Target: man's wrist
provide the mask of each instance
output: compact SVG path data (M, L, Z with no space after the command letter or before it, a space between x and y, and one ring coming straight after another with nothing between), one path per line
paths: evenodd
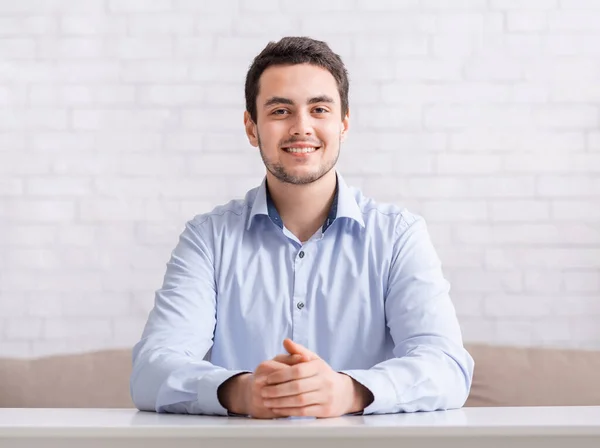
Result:
M346 414L352 414L362 412L367 406L371 404L373 400L373 396L370 390L354 379L348 375L342 374L349 380L350 394L352 398L350 406Z
M246 397L247 381L251 375L250 373L241 373L230 378L221 385L218 390L218 397L223 407L233 414L243 415L247 415L247 401Z

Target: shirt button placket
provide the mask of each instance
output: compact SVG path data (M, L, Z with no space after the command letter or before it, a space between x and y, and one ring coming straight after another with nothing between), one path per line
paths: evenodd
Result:
M307 283L306 274L308 271L306 264L307 255L304 250L300 250L297 255L295 262L296 271L295 279L293 303L293 340L298 343L306 346L308 344L307 335L307 322L308 316L305 309L306 305L304 298L306 297L306 287Z

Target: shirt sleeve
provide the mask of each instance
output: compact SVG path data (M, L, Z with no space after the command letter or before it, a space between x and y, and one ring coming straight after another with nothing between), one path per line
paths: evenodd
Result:
M198 228L192 223L188 222L168 263L162 287L156 292L155 301L140 341L133 348L133 367L130 382L131 396L136 407L141 410L148 411L216 415L227 415L228 411L221 405L217 395L218 387L229 378L243 372L230 370L214 365L205 359L212 346L216 319L216 289L213 262L209 247L202 238Z
M340 372L347 374L370 390L375 400L364 409L364 414L375 414L442 410L462 407L466 401L471 387L474 365L474 361L464 347L456 312L449 295L450 285L443 275L440 261L430 239L425 222L421 217L405 213L397 227L398 236L394 245L385 304L386 322L394 343L394 357L365 370L347 370Z

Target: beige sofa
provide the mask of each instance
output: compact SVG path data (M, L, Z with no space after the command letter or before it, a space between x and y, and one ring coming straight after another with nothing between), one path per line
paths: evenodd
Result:
M466 406L509 406L600 405L600 351L566 350L534 348L501 347L471 344L467 346L476 363L473 385ZM129 377L131 369L131 352L127 350L106 350L83 354L46 357L30 360L0 358L0 407L57 407L126 408L133 407L129 394Z

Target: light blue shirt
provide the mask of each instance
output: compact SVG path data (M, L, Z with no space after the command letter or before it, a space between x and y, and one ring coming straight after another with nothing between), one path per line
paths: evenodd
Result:
M217 396L217 388L233 375L254 369L262 362L284 352L282 342L287 337L315 352L335 370L348 375L372 391L375 400L364 410L364 414L428 411L461 407L467 399L471 385L474 363L464 346L454 307L449 296L449 285L422 218L396 206L379 204L345 183L337 172L337 190L332 212L322 228L304 244L285 227L270 200L265 179L260 187L250 190L243 200L234 200L188 222L168 263L163 285L156 293L155 302L141 339L134 348L131 392L134 403L141 410L182 413L228 415Z

